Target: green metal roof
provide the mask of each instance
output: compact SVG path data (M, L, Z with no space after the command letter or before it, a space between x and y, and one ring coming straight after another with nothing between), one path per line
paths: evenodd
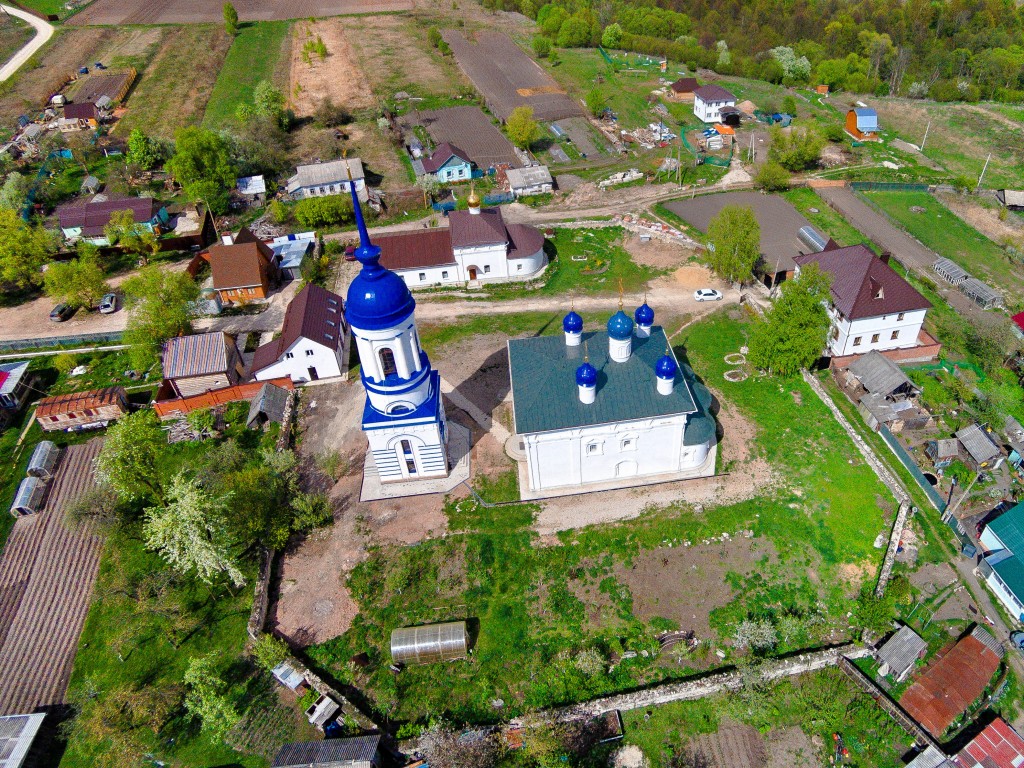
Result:
M1016 557L1024 557L1024 502L1015 506L989 523L988 527Z
M656 325L648 338L632 338L632 355L626 363L617 363L609 358L607 332L583 333L590 362L598 371L596 401L588 406L580 402L574 373L584 360L584 346L567 347L562 335L509 340L508 344L516 433L526 434L664 416L695 413L699 409L690 391L693 372L682 366L676 376L674 392L669 395L660 395L656 389L655 364L670 346L663 329ZM691 445L688 427L686 443Z
M1010 556L1003 560L995 563L992 567L1013 594L1019 600L1024 601L1024 565L1018 557L1014 556Z

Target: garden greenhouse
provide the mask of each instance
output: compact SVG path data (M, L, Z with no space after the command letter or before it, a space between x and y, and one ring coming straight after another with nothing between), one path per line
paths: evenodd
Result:
M469 639L466 622L460 621L395 629L391 636L391 652L394 663L423 664L464 658L467 654Z

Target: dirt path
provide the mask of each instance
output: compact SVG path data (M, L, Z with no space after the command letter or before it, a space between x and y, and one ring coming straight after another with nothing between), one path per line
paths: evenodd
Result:
M34 15L13 6L2 5L4 12L24 20L36 30L35 36L30 40L9 60L0 68L0 81L4 81L9 78L40 49L48 42L55 32L53 25Z

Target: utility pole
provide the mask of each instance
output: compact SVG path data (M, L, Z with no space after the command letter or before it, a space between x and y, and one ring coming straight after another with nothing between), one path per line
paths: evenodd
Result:
M924 150L930 129L931 121L929 121L927 125L926 129L920 148L921 153Z
M991 153L989 153L987 157L976 187L976 192L980 191L981 184L991 158Z

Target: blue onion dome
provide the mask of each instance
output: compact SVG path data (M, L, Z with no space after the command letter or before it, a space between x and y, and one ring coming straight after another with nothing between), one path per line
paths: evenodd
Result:
M672 356L666 352L657 362L655 368L656 377L669 380L674 378L678 370L678 365Z
M596 386L597 376L597 370L589 362L585 362L576 369L576 382L578 386L588 387L592 387Z
M633 320L620 309L609 320L607 324L607 330L610 337L616 340L624 340L629 339L633 331L634 325Z
M581 333L584 325L582 317L573 310L571 310L563 319L563 330L567 333Z
M655 314L653 309L645 302L635 310L634 315L635 322L639 325L644 326L651 326L653 323Z

